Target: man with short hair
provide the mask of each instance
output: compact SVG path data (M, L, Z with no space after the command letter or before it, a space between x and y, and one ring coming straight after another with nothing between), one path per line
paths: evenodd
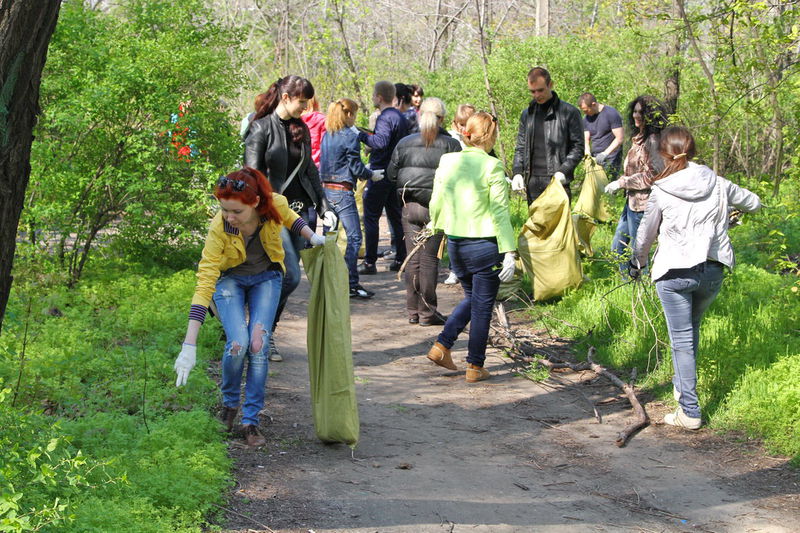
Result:
M512 190L519 191L526 190L529 205L546 189L554 176L563 186L571 199L569 186L574 174L574 170L583 155L583 140L580 113L577 108L560 99L556 92L552 90L553 84L549 71L541 67L534 67L528 74L527 80L529 89L533 98L521 115L513 164Z
M622 158L623 127L621 114L614 108L608 105L597 102L596 98L592 93L586 92L579 99L579 107L584 114L583 123L585 146L585 153L595 158L598 164L603 166L610 180L616 179L620 174Z
M395 186L386 179L368 182L364 194L363 203L364 217L365 258L359 269L359 274L377 274L377 269L375 265L378 255L379 221L385 207L388 220L396 239L396 252L395 259L389 268L393 271L398 271L406 256L406 251L401 220L401 208ZM399 140L407 135L408 125L401 112L392 105L395 99L395 86L389 81L380 81L375 84L373 94L373 103L380 112L375 124L374 134L370 135L360 130L358 135L359 141L371 148L369 159L372 172L378 171L382 174L388 165L393 151Z

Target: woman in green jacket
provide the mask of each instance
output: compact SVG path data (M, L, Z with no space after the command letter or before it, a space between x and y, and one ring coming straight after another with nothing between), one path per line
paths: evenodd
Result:
M463 137L467 147L462 151L442 155L435 177L430 207L431 223L434 231L442 230L446 235L451 268L456 274L464 290L465 296L449 317L427 357L436 364L452 370L457 370L451 356L451 349L461 331L470 323L466 377L468 384L488 379L490 375L483 367L491 317L500 282L510 280L514 275L516 240L510 221L508 187L503 167L499 160L489 155L497 139L497 120L488 113L478 112L468 119Z

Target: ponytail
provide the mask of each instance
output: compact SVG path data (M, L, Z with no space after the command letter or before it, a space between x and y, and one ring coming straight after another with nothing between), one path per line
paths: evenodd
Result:
M419 113L419 123L420 134L426 148L431 146L435 140L439 131L439 120L444 118L446 114L446 109L444 103L438 98L432 97L424 100L420 106Z
M673 126L667 128L661 132L661 137L659 147L659 152L664 162L664 170L653 180L656 181L664 178L687 167L689 161L695 157L696 153L695 142L691 133L687 128L680 126Z
M290 75L279 79L270 86L264 95L263 102L253 118L254 121L264 117L273 113L277 107L281 100L282 95L285 93L291 98L303 97L310 100L314 97L315 92L313 87L309 80L295 75ZM289 118L289 124L290 141L297 145L310 141L310 133L304 122L301 119Z
M347 98L340 98L329 105L325 123L325 128L327 132L334 133L346 127L345 122L347 115L355 115L359 107L355 101Z

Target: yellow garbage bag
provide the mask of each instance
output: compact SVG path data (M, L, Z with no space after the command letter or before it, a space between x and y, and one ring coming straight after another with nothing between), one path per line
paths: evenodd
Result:
M353 371L351 335L348 271L337 245L335 233L331 232L326 237L326 243L322 246L304 250L300 253L311 287L308 308L307 345L313 421L317 437L324 442L343 442L354 448L359 438L360 427Z
M542 301L562 295L569 288L579 287L583 279L582 268L578 251L578 242L570 212L569 199L563 187L557 179L553 178L547 188L529 207L529 216L520 233L518 240L518 252L526 271L533 281L533 295L535 300Z
M580 252L587 256L594 255L591 246L591 238L596 228L596 221L605 222L610 218L603 196L604 189L608 182L604 169L594 158L587 155L584 159L585 176L578 199L573 209L573 222L578 239Z

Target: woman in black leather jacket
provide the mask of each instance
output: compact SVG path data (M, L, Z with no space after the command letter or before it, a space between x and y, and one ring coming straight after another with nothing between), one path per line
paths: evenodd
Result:
M322 216L326 226L336 228L337 218L330 208L321 185L317 168L312 160L309 130L300 117L314 94L314 88L306 78L290 75L278 80L268 88L263 105L256 113L245 135L244 166L255 168L264 173L275 191L285 196L291 208L303 218L314 231L316 224L316 213ZM300 279L299 251L305 247L305 240L296 238L287 231L282 231L286 270L273 327L276 327L289 296L298 286ZM274 336L270 336L270 361L283 360L274 345Z
M386 171L386 178L396 185L403 206L402 215L405 242L409 255L414 246L414 238L430 223L429 206L435 173L442 155L446 153L461 151L461 144L441 127L446 113L444 104L439 98L426 98L420 106L419 133L407 136L397 144ZM406 303L409 323L426 326L443 325L446 319L437 310L437 300L436 289L439 260L437 256L443 234L439 233L430 238L408 261L405 269Z

